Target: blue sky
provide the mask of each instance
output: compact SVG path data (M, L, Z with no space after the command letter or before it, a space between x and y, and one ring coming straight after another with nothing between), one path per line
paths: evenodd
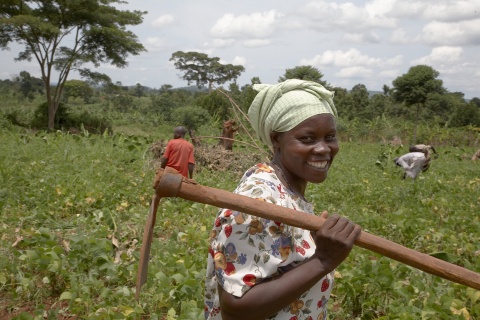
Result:
M254 1L213 0L199 1L130 0L122 9L148 11L141 25L130 28L149 51L137 56L129 56L129 66L120 70L108 65L101 66L97 71L107 73L114 81L119 81L126 85L133 85L137 83L154 88L167 84L177 87L187 85L169 60L172 53L178 51L194 51L206 53L212 57L219 57L223 63L242 64L246 70L237 81L240 86L248 84L253 77L259 77L263 83L276 83L286 69L301 65L312 65L324 74L324 79L332 85L349 89L362 82L370 91L381 91L384 84L391 86L394 79L407 72L411 66L422 64L430 65L439 72L446 88L451 92L460 91L465 93L466 98L480 97L480 0L461 1L397 0L350 1L341 2L323 1L260 0ZM11 51L0 51L0 79L10 78L24 69L39 78L40 74L35 62L13 62L19 48L13 46Z

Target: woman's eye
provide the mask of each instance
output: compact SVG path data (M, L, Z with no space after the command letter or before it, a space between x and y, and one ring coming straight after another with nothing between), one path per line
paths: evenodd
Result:
M299 140L304 143L310 143L315 141L315 138L313 137L307 136L303 136L305 137L300 137Z
M332 141L336 140L336 135L328 135L330 136L326 136L326 140L328 141Z

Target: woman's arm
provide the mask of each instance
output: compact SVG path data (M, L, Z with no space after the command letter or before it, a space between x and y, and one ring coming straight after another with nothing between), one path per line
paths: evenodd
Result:
M289 271L257 284L240 298L234 296L228 293L219 285L219 293L222 317L227 320L236 319L244 319L247 314L249 319L264 319L276 313L288 305L313 286L321 279L336 268L349 254L361 230L359 226L344 218L335 215L329 217L321 229L313 235L317 246L315 254L300 265ZM323 212L322 217L327 218L327 213Z

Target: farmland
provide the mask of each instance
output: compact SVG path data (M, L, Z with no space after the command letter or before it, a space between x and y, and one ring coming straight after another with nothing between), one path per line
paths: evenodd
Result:
M85 132L77 134L9 129L0 133L0 282L0 318L7 319L201 319L203 315L203 289L208 233L217 208L176 198L162 200L157 219L147 281L142 290L139 303L134 299L136 275L143 230L151 196L155 165L150 146L160 139L170 139L169 130L154 136L122 133L95 135ZM343 138L339 153L325 183L308 187L307 196L315 205L317 211L326 210L344 215L362 226L364 230L421 252L430 254L480 273L480 176L479 163L469 160L477 148L470 145L442 145L437 147L439 157L433 160L430 170L415 180L401 180L401 173L391 160L408 147ZM330 303L330 319L480 319L480 292L422 272L361 248L354 248L352 254L337 270L336 284ZM222 154L227 164L223 167L208 165L208 158L196 167L195 180L200 184L232 191L241 175L237 164L249 165L256 150L236 144L233 153L208 148L197 152ZM238 167L228 166L228 158Z

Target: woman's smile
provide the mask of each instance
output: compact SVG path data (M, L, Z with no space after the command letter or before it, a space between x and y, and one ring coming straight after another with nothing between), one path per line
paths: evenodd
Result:
M317 169L325 169L327 167L328 163L328 161L322 161L318 162L307 162L308 165Z

